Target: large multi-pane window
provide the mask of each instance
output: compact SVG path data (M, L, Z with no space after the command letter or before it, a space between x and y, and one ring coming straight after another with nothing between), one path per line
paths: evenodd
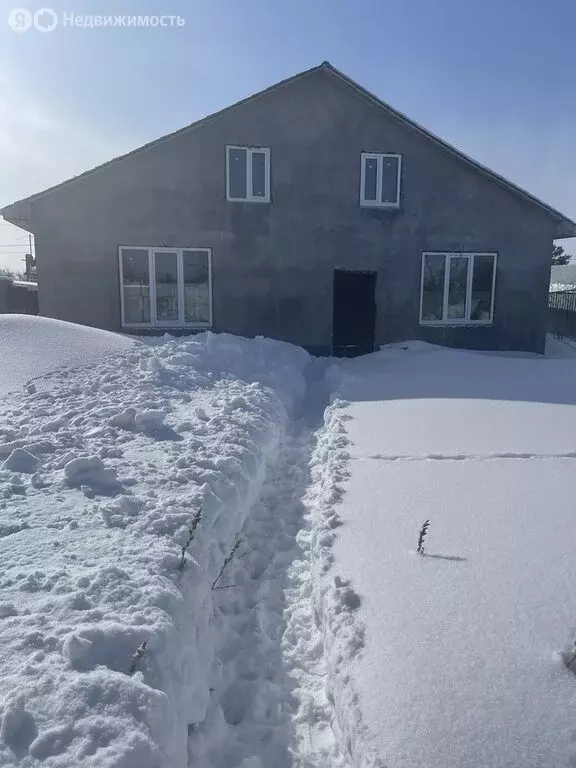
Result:
M488 324L493 321L496 266L496 254L490 253L423 253L422 270L420 320L421 324Z
M211 287L211 250L204 248L149 248L124 246L119 248L122 315L122 325L129 327L145 326L158 327L209 327L212 322Z
M228 201L257 202L270 202L270 149L261 147L257 148L235 146L226 146L226 192Z

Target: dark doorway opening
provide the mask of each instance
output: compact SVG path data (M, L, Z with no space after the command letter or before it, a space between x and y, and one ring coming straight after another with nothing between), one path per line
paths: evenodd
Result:
M374 352L376 310L375 295L376 273L371 271L334 270L333 303L332 354L341 357L351 357Z

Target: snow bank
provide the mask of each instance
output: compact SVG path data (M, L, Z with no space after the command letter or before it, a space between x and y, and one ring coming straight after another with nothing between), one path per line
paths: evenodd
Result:
M175 354L174 360L178 363L194 367L199 374L204 373L211 379L220 378L225 381L239 379L251 382L256 381L276 392L289 412L292 413L304 396L306 389L306 382L300 373L310 360L310 356L302 349L289 344L258 336L255 340L227 334L215 334L207 332L195 337L186 343L185 348ZM158 352L159 357L173 354L166 348L163 353ZM236 405L241 406L241 400Z
M350 671L352 664L364 648L365 630L361 620L355 615L361 604L361 599L353 587L353 580L341 578L340 564L335 562L333 550L342 521L339 510L349 472L348 439L346 435L346 401L337 399L325 410L325 426L319 431L311 462L311 485L306 501L311 532L312 601L317 623L321 633L321 644L326 670L326 694L334 709L335 717L332 727L340 750L348 764L362 768L385 768L385 763L380 760L365 718L362 703L359 699L359 686Z
M10 463L0 470L0 711L0 764L134 768L179 768L187 765L187 740L207 718L220 726L212 732L221 739L230 725L234 708L242 707L242 690L231 689L230 671L217 656L223 637L241 644L242 623L218 608L228 590L212 590L213 585L230 586L238 574L234 563L245 555L241 545L219 578L226 559L259 497L268 464L274 460L292 409L297 409L306 385L302 373L310 358L302 350L277 342L203 334L192 339L172 339L131 347L124 355L38 381L38 388L6 401L0 412L0 455ZM197 739L195 756L200 764L214 744Z
M132 340L110 332L78 325L58 320L28 315L8 314L0 314L0 358L2 362L0 369L0 395L22 386L32 378L42 376L61 368L88 365L104 358L112 354L125 352L134 344Z
M330 374L341 399L331 404L315 458L316 497L310 501L315 524L316 606L323 632L341 738L354 765L441 768L504 768L510 766L549 768L576 763L576 676L563 665L576 639L576 598L570 578L573 549L570 534L573 518L572 488L576 450L576 363L572 360L523 359L464 352L411 343L332 367ZM415 553L420 528L426 519L431 520L424 558Z

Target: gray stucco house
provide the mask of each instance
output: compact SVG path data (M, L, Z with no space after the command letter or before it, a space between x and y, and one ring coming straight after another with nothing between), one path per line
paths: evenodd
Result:
M543 202L457 151L324 62L219 112L61 184L3 208L4 219L35 234L38 262L39 308L42 315L112 330L141 331L195 331L206 328L248 336L261 334L299 344L314 352L348 354L371 351L375 345L412 338L471 348L543 351L553 239L576 236L576 224Z

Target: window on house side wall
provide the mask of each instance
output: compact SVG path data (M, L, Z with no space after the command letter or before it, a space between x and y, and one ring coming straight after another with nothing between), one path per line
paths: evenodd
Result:
M122 327L189 327L206 328L212 326L212 289L211 250L207 248L181 248L120 246L119 251L120 264Z
M361 153L361 174L360 205L366 207L384 207L397 208L400 204L401 174L401 156L397 154Z
M255 148L235 146L226 146L226 196L228 201L257 202L270 202L270 150L266 148Z
M479 324L489 324L493 322L496 267L496 253L424 253L422 259L420 310L420 323L434 325Z

